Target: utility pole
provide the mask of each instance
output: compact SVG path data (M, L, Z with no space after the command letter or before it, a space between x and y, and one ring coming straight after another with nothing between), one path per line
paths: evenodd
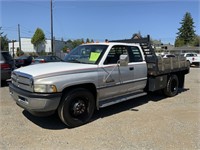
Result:
M19 44L19 49L21 52L21 43L20 30L20 25L18 23L18 32Z
M51 19L51 48L52 56L54 53L54 49L53 51L54 46L53 39L53 13L52 4L52 0L50 0L50 5L51 9L50 7Z

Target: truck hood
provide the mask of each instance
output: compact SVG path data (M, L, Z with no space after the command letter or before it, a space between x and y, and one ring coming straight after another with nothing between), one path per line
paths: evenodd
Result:
M40 77L48 77L58 75L67 74L72 73L70 74L88 71L93 71L97 69L97 65L91 64L93 65L87 64L72 63L62 62L55 62L53 63L47 63L41 64L31 65L17 69L14 71L30 75L35 78Z

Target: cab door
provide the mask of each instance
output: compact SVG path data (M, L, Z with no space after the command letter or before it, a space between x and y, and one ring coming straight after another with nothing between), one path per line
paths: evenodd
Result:
M122 94L121 89L121 83L120 68L118 65L119 57L121 53L121 51L119 54L119 46L113 46L110 50L101 67L99 67L98 76L99 94L99 99L101 100L110 99L121 95Z
M122 92L126 93L130 93L141 92L145 88L147 80L147 69L146 62L142 56L141 52L138 46L128 46L128 53L129 61L128 66L121 66L120 68L121 72L122 84L124 89L127 89Z
M142 57L140 50L137 46L134 47L122 45L114 45L110 50L104 62L103 66L99 68L98 74L99 96L100 101L103 100L125 95L139 91L142 91L145 86L146 86L147 74L147 69L146 64ZM128 55L129 59L129 62L127 66L120 66L119 60L121 54L126 55Z

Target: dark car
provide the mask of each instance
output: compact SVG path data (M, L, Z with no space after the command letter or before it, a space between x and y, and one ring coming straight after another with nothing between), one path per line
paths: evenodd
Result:
M32 64L44 63L53 62L59 62L63 61L63 60L56 56L52 56L48 55L49 56L39 56L33 60L32 59Z
M11 78L11 73L14 68L14 61L12 57L9 53L8 51L1 51L0 60L1 76L1 81L6 81L6 80Z
M23 66L27 66L31 64L33 59L32 56L28 56L24 55L22 56L21 56L15 59L15 66L18 68Z

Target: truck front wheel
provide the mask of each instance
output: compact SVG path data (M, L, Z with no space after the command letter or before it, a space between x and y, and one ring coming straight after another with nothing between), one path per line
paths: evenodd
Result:
M177 75L171 75L168 80L167 83L166 87L163 89L164 94L167 96L171 97L175 96L178 92L178 85L179 83Z
M92 93L89 90L81 88L77 88L77 89L70 90L70 91L63 95L62 100L58 108L58 114L63 123L67 125L67 126L71 128L79 126L84 124L88 122L92 116L94 111L95 105L94 97Z

